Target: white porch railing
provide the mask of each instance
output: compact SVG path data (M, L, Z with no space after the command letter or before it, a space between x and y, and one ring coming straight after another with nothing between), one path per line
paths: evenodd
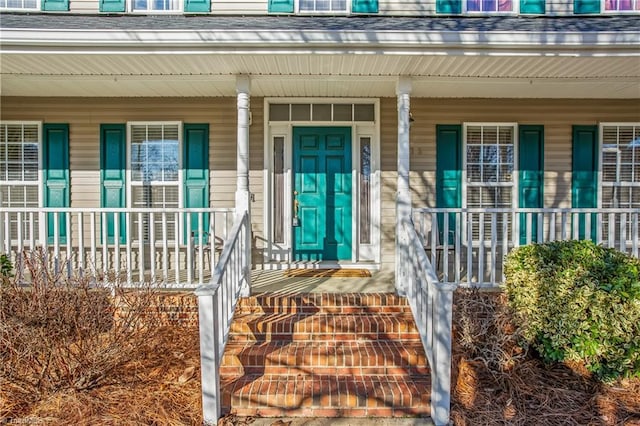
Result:
M453 292L457 286L451 283L440 283L426 254L412 222L406 219L402 221L398 240L399 248L398 280L402 283L421 337L432 373L431 408L431 416L436 426L449 424L450 410L451 376L451 356Z
M237 302L241 296L248 296L250 292L251 257L251 229L248 212L237 216L229 238L225 243L220 260L215 269L214 275L210 283L199 287L195 293L198 297L202 388L203 414L205 424L216 424L221 414L221 398L219 369Z
M640 253L640 236L639 231L640 209L465 209L424 208L413 210L413 220L424 251L426 251L440 281L458 283L462 286L495 286L503 282L503 257L515 247L535 242L574 239L588 239L608 247L613 247L637 257Z
M228 237L234 210L226 208L200 209L168 208L164 209L60 208L3 208L0 212L0 253L8 254L16 270L15 274L28 282L21 259L23 254L37 248L44 248L54 269L66 268L68 275L77 273L90 276L97 280L106 280L123 284L146 282L160 283L167 286L194 286L208 282L212 275L223 244Z

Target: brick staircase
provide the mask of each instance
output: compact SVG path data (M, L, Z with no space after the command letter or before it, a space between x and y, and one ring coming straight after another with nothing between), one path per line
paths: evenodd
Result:
M430 416L430 379L427 360L406 299L391 294L375 293L330 294L318 293L282 295L265 294L243 299L239 303L221 366L222 412L245 416L277 417L282 416L327 417L381 417Z

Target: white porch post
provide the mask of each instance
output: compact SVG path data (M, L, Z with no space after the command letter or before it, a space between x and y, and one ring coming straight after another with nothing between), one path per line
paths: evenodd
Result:
M247 265L247 269L245 272L246 282L244 283L241 295L245 297L250 295L251 261L252 240L251 235L251 212L250 208L251 200L251 195L249 189L249 137L250 115L250 90L251 82L249 76L241 75L236 77L237 109L237 174L236 207L236 213L241 214L246 211L249 219L247 229L245 245L244 260L243 264Z
M398 162L397 166L398 180L398 188L396 202L396 251L395 255L396 263L396 274L395 281L396 291L401 295L406 295L406 278L401 263L401 259L407 256L401 256L402 252L407 250L409 242L402 228L402 220L410 218L412 205L409 181L410 159L410 95L412 86L410 77L402 76L398 80L396 88L398 116Z

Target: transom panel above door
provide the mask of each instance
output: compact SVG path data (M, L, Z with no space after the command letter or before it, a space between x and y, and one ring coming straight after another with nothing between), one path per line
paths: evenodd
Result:
M352 129L348 127L293 127L293 196L294 218L293 261L306 261L350 260L352 256L352 156L351 137Z

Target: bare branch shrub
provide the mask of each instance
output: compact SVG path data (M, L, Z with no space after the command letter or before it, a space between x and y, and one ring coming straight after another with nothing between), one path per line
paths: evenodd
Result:
M133 291L105 285L109 280L96 280L83 276L66 277L66 268L51 269L47 251L37 250L22 254L29 281L27 285L12 276L0 287L0 417L20 415L23 409L52 393L66 390L75 391L88 390L113 382L131 381L133 377L122 377L123 366L136 360L145 353L159 349L147 347L159 340L154 338L158 331L157 316L147 314L155 299L154 286L147 284Z

